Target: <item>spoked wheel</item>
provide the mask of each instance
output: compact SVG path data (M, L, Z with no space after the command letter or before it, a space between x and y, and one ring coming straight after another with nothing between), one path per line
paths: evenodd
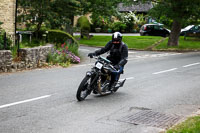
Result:
M83 101L89 94L88 85L89 87L91 77L88 76L84 77L84 78L80 84L78 89L77 92L76 97L78 101Z

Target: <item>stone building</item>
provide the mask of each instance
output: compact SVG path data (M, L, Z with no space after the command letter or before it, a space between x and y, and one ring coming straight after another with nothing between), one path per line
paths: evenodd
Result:
M13 41L14 43L15 35L15 14L16 4L16 0L0 0L0 22L4 22L3 23L1 26L7 33L7 34L11 36L11 38Z

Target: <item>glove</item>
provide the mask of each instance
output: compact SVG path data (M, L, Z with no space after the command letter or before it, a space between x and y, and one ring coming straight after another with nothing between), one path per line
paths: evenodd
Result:
M113 67L117 70L121 69L120 68L120 65L116 65Z
M93 58L93 56L97 55L94 53L90 53L89 52L88 57Z

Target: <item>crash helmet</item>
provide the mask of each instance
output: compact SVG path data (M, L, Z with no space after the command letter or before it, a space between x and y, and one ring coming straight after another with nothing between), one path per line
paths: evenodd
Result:
M122 34L119 32L114 32L112 36L112 43L116 44L114 43L118 44L121 43L122 39Z

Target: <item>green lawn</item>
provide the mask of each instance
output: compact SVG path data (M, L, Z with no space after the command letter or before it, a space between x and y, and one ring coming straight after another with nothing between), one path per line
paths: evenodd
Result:
M167 39L160 44L160 45L155 48L155 49L160 50L200 50L200 40L195 38L189 38L189 36L187 40L184 40L184 37L181 36L179 39L179 46L175 47L174 46L170 47L167 46L168 39Z
M150 36L125 36L124 35L123 40L128 46L128 48L136 49L141 50L145 50L149 47L156 43L157 42L162 39L162 37ZM155 50L191 50L200 50L200 39L189 38L188 36L187 40L184 40L184 37L180 37L179 42L179 46L175 47L168 47L167 45L168 39L164 40L166 41L160 42L162 43L153 49ZM90 46L105 46L107 42L111 40L111 36L94 36L90 39L86 39L86 38L80 40L80 44L82 44Z
M123 38L123 42L125 42L128 46L128 48L141 49L145 49L161 39L163 38L161 37L145 36L124 36ZM90 39L86 39L86 38L80 40L80 44L83 44L91 46L104 46L108 43L107 42L111 40L111 36L94 36Z
M188 119L184 122L180 124L179 124L166 132L167 133L200 133L200 116L194 116L196 117L192 117Z

